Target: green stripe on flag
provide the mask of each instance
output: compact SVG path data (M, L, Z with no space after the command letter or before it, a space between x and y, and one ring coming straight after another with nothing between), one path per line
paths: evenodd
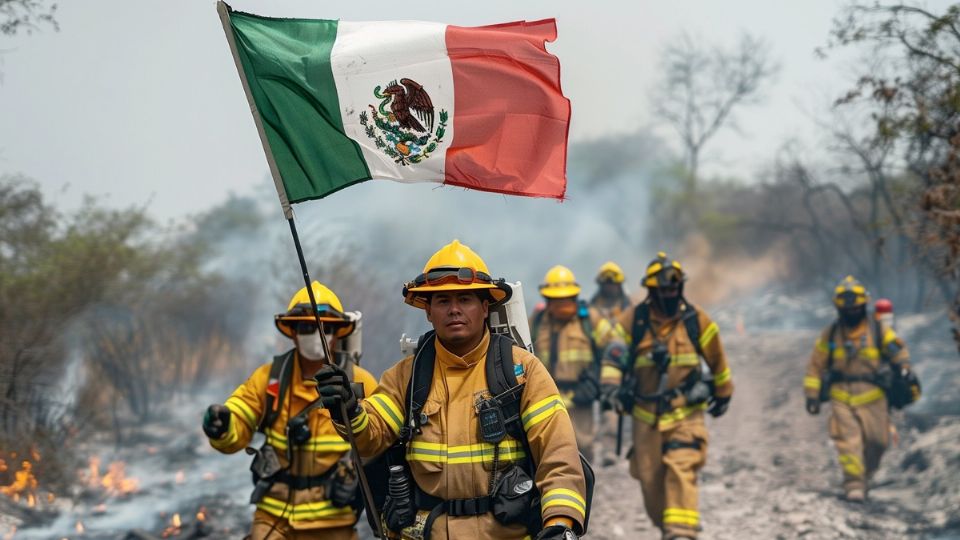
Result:
M337 20L278 19L264 18L234 11L229 14L238 54L255 103L260 115L272 155L280 173L289 202L294 203L322 197L371 177L358 145L344 134L338 96L330 62L330 55L337 33Z

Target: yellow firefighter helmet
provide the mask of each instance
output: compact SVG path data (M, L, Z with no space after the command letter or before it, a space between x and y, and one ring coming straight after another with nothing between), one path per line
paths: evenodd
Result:
M856 307L862 306L867 304L869 300L869 294L865 287L853 276L848 275L834 288L834 304L838 309Z
M544 282L540 285L539 290L543 297L548 298L565 298L577 296L580 292L581 288L577 282L573 273L569 268L561 265L557 265L548 270L544 278Z
M413 280L404 285L402 292L406 303L422 310L426 307L430 293L442 291L477 290L484 290L488 292L494 304L509 300L511 289L502 279L494 280L490 275L486 263L469 247L455 239L433 254L424 267L423 272Z
M597 283L611 282L614 283L623 283L625 280L625 276L620 266L612 261L606 261L599 269L596 278Z
M312 281L312 287L320 320L326 325L333 326L336 337L340 338L348 336L354 331L355 323L344 314L343 308L340 300L333 291L317 281ZM315 322L315 317L311 311L311 306L307 289L303 287L293 295L285 312L275 315L275 324L279 331L288 337L293 338L296 332L296 323L301 322Z
M652 288L673 285L678 285L686 281L686 276L679 262L671 259L667 256L665 252L661 251L654 260L649 263L645 271L645 276L642 284L648 288Z

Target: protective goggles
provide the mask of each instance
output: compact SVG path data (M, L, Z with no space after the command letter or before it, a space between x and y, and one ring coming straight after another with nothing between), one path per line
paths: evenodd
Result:
M421 274L416 277L408 286L408 288L427 286L434 286L448 284L461 284L466 285L477 283L492 284L493 280L491 276L483 272L470 267L451 268L437 268Z
M853 291L846 291L835 296L835 306L842 308L855 307L866 304L867 300L865 294L859 294Z
M306 321L300 321L294 325L296 333L302 335L307 335L315 333L317 330L317 326L316 322ZM323 326L324 335L327 335L328 339L332 338L335 332L335 323L325 322Z

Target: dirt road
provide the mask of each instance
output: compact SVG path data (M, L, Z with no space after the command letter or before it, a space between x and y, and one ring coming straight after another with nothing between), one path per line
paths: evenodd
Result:
M839 539L844 538L960 538L960 507L957 489L948 486L959 482L960 456L956 450L960 440L960 425L954 417L929 426L924 434L917 427L903 428L908 423L901 415L895 419L901 434L901 443L886 454L868 503L859 505L841 501L840 474L826 429L829 407L815 418L805 414L800 383L815 333L791 331L728 337L726 341L737 391L729 413L720 419L709 421L710 441L708 463L701 475L701 512L704 539L783 538ZM639 486L628 474L625 462L598 472L598 493L589 536L596 539L660 538L643 512ZM934 461L943 469L935 473Z

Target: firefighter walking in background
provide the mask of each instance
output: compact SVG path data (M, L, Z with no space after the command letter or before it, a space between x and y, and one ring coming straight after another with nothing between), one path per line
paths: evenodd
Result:
M624 288L625 275L620 266L609 260L600 267L595 279L598 289L590 301L590 305L601 317L610 321L615 321L625 311L631 307L631 301Z
M357 490L357 476L349 457L350 445L336 432L328 410L321 408L312 377L328 363L305 286L293 296L286 311L274 317L277 329L293 341L293 348L258 368L223 404L210 405L203 417L203 429L213 448L224 453L234 453L248 446L256 432L265 434L265 443L258 449L246 449L255 456L253 466L255 486L250 502L256 505L251 533L247 538L253 540L306 539L357 539L355 526L361 506ZM344 312L340 299L327 287L314 280L312 288L330 351L355 330L355 321ZM377 386L373 375L346 359L343 368L350 380L361 384L365 393L372 394Z
M613 329L622 313L632 308L632 303L624 288L625 274L619 265L612 261L606 261L599 269L595 278L598 287L597 291L591 299L590 306L603 320L597 325L595 342L600 343L610 341L606 333ZM610 405L608 400L603 400L598 437L601 449L601 463L605 467L614 465L618 459L617 450L618 414Z
M422 273L402 287L405 303L423 310L434 329L420 338L415 352L384 372L376 392L360 402L335 366L324 367L315 377L324 405L332 408L339 431L353 430L361 454L367 458L384 454L390 476L382 482L371 481L371 488L387 491L381 510L386 529L405 539L435 539L518 540L534 536L539 540L569 540L584 532L589 511L589 492L570 420L553 380L536 357L504 335L490 333L486 323L490 305L508 301L512 289L502 280L493 280L483 260L467 246L456 240L437 251L427 262ZM347 418L339 417L339 403L346 403Z
M535 351L557 384L575 429L577 442L580 450L589 461L593 461L593 448L596 430L593 405L600 397L600 357L596 345L597 331L605 331L601 324L604 320L578 296L581 290L572 271L566 267L558 265L549 269L539 290L545 301L545 307L533 314L530 321L531 335ZM609 323L605 323L606 330L610 329Z
M647 266L642 284L648 289L647 299L621 315L615 328L613 342L606 349L602 382L604 396L615 400L619 408L633 415L633 447L628 454L630 475L639 480L647 514L662 531L664 539L694 539L700 530L697 477L706 460L708 437L705 425L704 410L717 418L726 412L733 392L731 374L720 340L717 326L705 312L684 299L683 288L686 277L681 265L662 252ZM705 374L701 367L701 360L705 362L712 377Z
M843 486L846 499L853 502L863 502L867 495L868 482L879 466L883 454L889 444L890 430L888 407L901 408L919 398L921 386L910 368L907 348L891 326L879 319L871 321L867 316L869 296L864 286L849 275L834 290L834 302L839 318L822 331L814 346L804 380L807 412L813 415L819 414L821 402L830 400L832 413L829 422L829 433L835 444L843 474Z

